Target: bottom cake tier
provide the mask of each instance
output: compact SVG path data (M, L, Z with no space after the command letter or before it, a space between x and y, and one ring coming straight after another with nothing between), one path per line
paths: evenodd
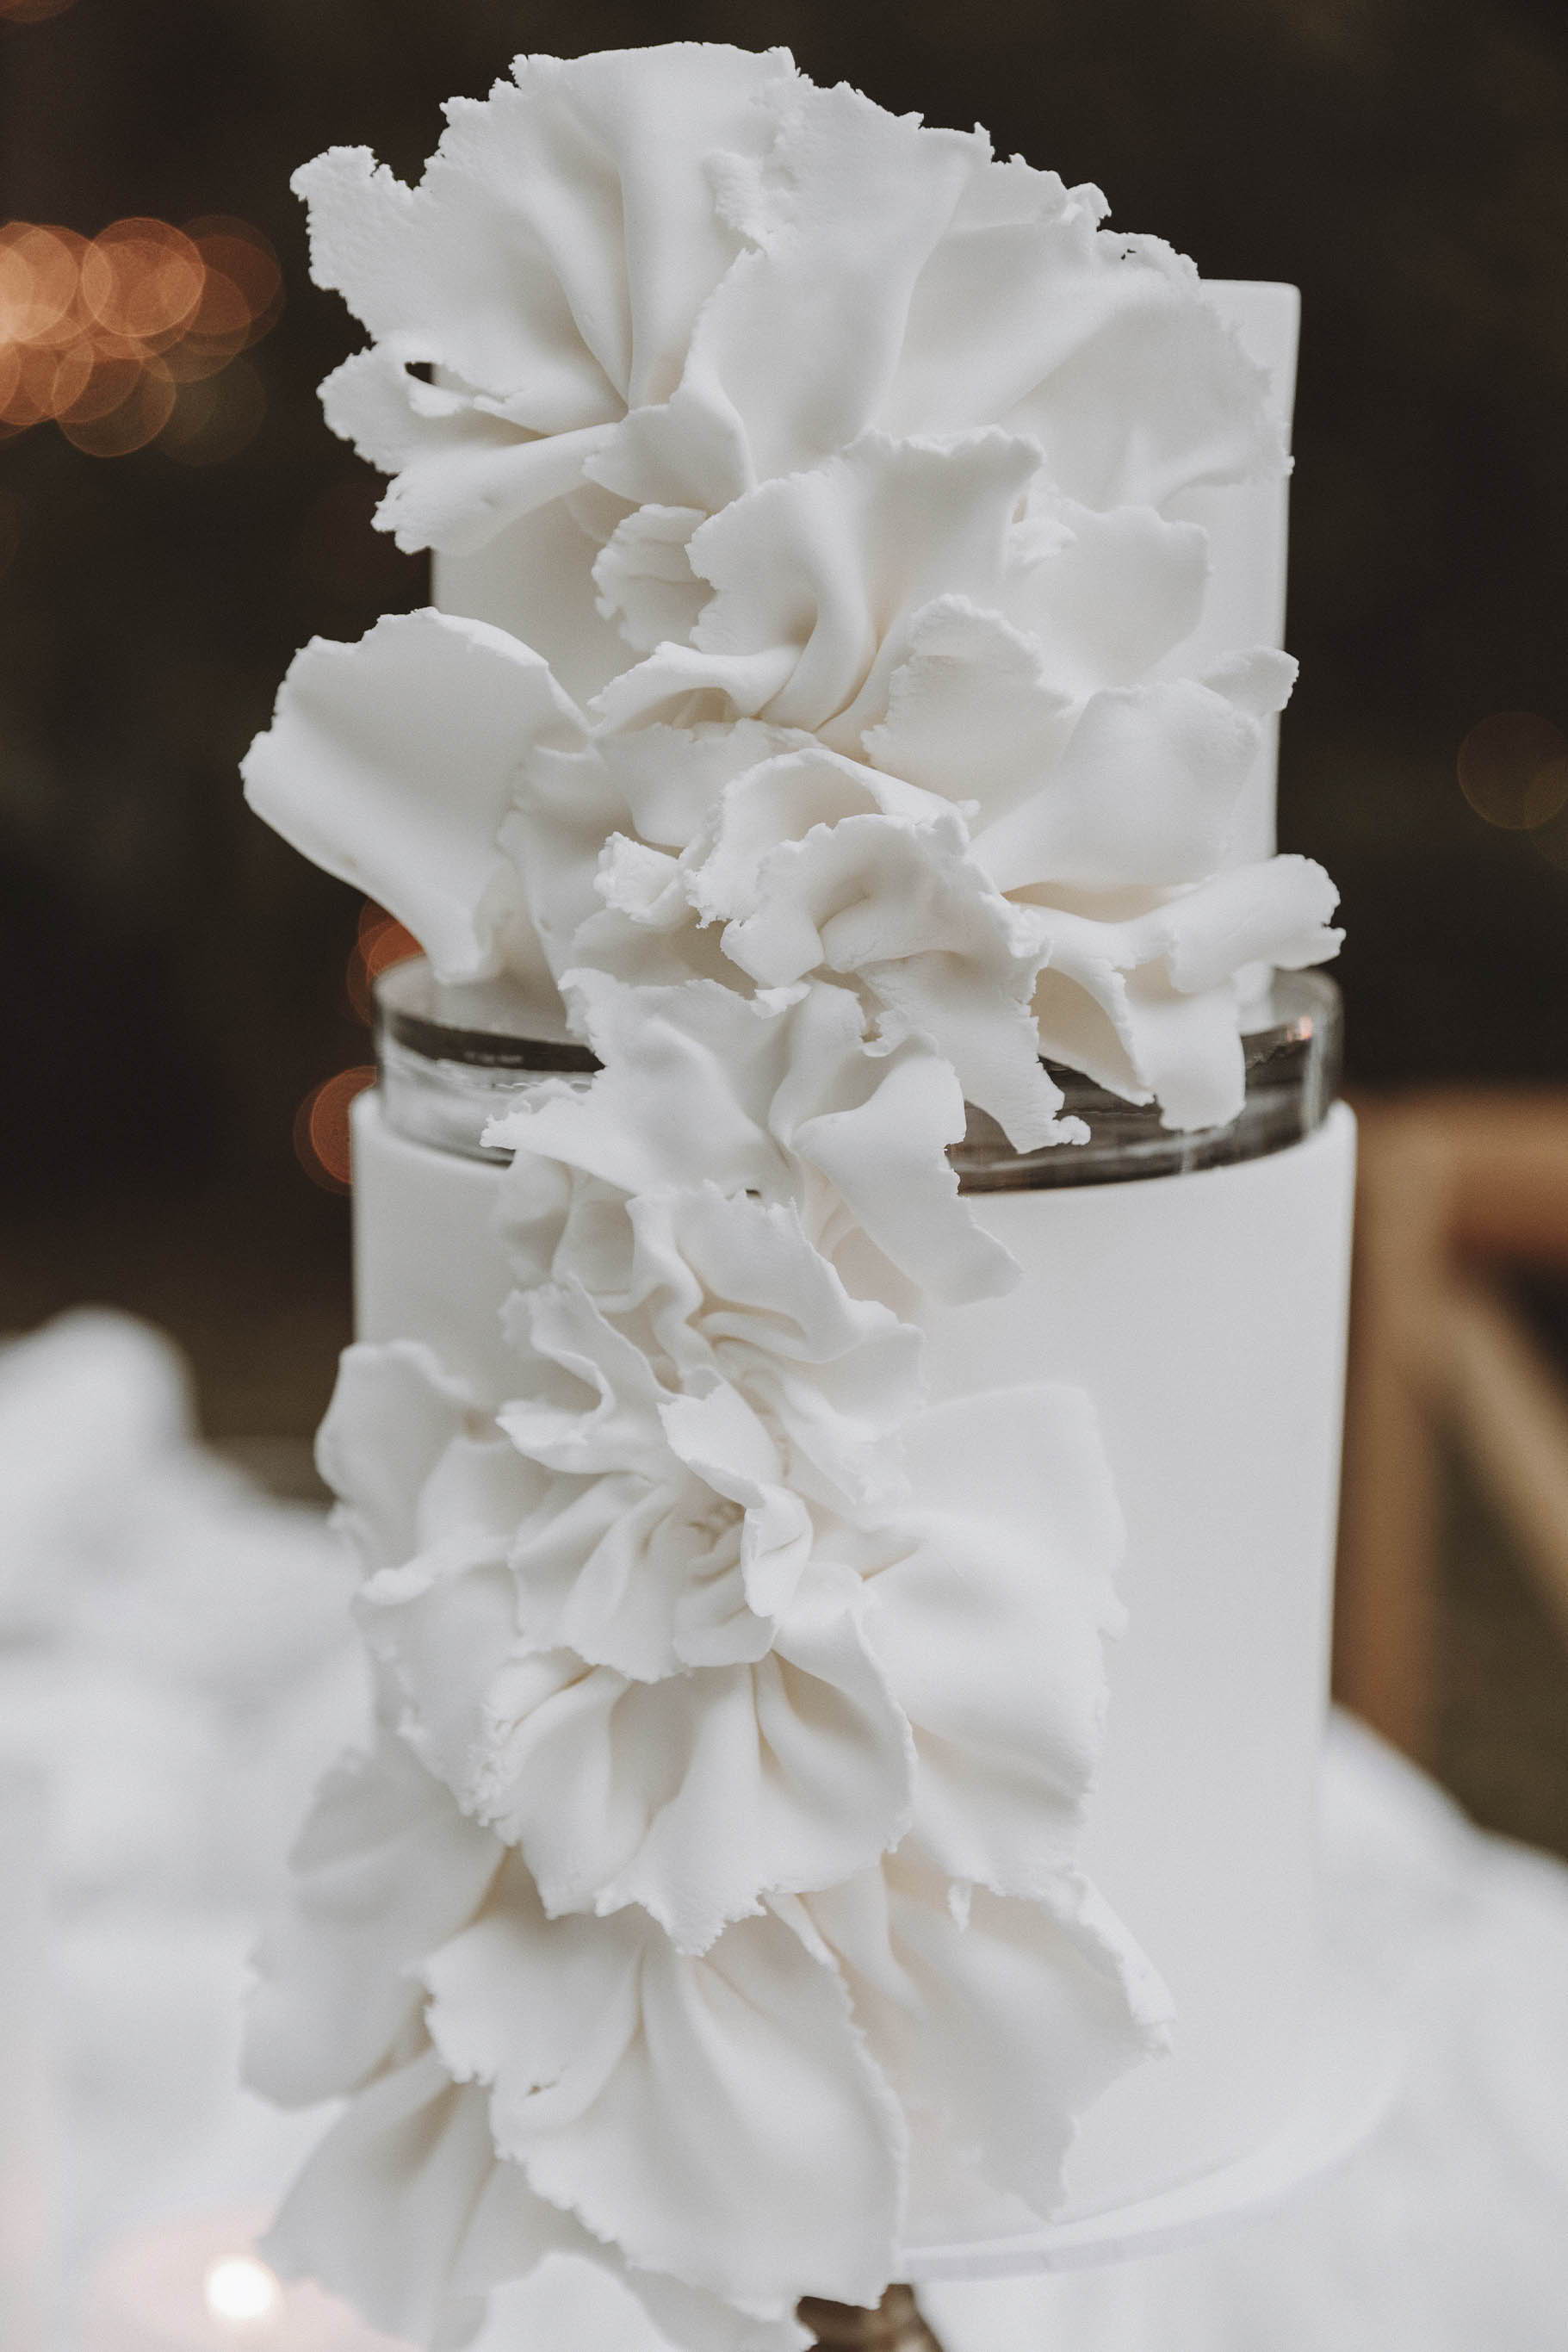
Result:
M1133 2207L1264 2151L1293 2126L1321 2040L1322 1971L1314 1799L1325 1710L1354 1156L1354 1120L1341 1106L1308 1138L1250 1160L1142 1180L977 1195L975 1213L1021 1262L1024 1280L1005 1297L928 1319L931 1372L945 1393L1050 1377L1086 1388L1097 1404L1128 1532L1121 1584L1129 1626L1111 1654L1108 1741L1090 1831L1089 1870L1171 1988L1176 2010L1174 2052L1119 2082L1085 2119L1070 2163L1067 2221ZM497 1305L509 1280L487 1216L497 1169L393 1133L373 1092L355 1106L356 1271L361 1336L423 1339L483 1393L505 1393ZM907 2232L915 2246L1005 2236L1018 2216L911 2211Z

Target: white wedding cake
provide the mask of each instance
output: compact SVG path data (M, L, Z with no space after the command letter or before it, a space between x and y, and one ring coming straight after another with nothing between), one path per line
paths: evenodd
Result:
M349 149L306 167L317 278L344 293L372 339L324 388L329 420L392 478L382 521L435 557L434 606L300 655L246 771L255 806L308 854L394 911L426 950L386 992L383 1086L357 1107L355 1207L359 1324L321 1444L365 1577L360 1612L379 1690L377 1743L329 1780L300 1842L297 1899L263 1949L249 2063L275 2096L348 2102L279 2221L277 2252L414 2343L459 2345L548 2259L591 2260L643 2303L655 2339L705 2352L801 2345L800 2298L873 2305L891 2280L1134 2243L1138 2218L1287 2142L1323 2055L1312 1828L1337 1476L1353 1136L1333 1097L1333 992L1300 973L1334 950L1327 877L1272 846L1295 298L1285 288L1210 286L1157 241L1108 232L1100 194L800 77L786 56L685 46L517 66L485 101L462 101L416 189Z

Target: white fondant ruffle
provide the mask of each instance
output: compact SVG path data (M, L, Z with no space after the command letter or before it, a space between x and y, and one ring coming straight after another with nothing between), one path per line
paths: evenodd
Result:
M749 997L711 982L633 988L585 970L572 976L583 1029L606 1067L588 1089L541 1087L490 1125L487 1139L516 1153L507 1188L526 1225L538 1219L540 1196L559 1198L560 1171L574 1171L632 1195L713 1183L796 1206L815 1244L835 1258L841 1237L862 1235L897 1279L954 1297L995 1295L1011 1280L1011 1260L969 1218L944 1153L966 1130L965 1105L950 1066L919 1036L868 1041L857 996L824 981Z
M535 2276L542 2265L563 2254L601 2267L643 2305L656 2343L679 2346L683 2352L803 2352L810 2336L789 2315L760 2316L677 2280L631 2264L571 2215L533 2191L521 2168L497 2156L486 2095L477 2086L455 2083L434 2051L425 2049L383 2074L354 2101L325 2137L298 2179L264 2246L267 2258L284 2275L319 2278L397 2338L450 2352L471 2342L497 2294Z
M556 995L536 919L558 877L514 857L506 830L523 793L531 753L580 731L575 711L538 655L486 624L427 612L386 617L356 646L316 639L297 657L282 688L272 728L252 745L243 767L251 806L314 862L388 908L417 936L443 980L473 982L507 971L547 1002Z
M873 427L910 435L998 423L1038 438L1068 493L1096 506L1161 502L1188 488L1279 467L1260 380L1204 298L1193 268L1155 240L1106 233L1100 194L993 157L988 141L891 116L846 88L821 91L798 77L785 54L677 45L575 59L520 58L484 101L453 101L447 129L419 184L408 188L361 149L332 149L295 176L311 211L313 274L344 295L373 340L324 387L329 421L394 478L382 517L406 546L471 547L590 478L631 504L716 511L760 481L816 463ZM835 353L831 371L800 368L801 347Z
M754 2311L780 2315L805 2292L852 2302L875 2300L892 2265L900 2207L904 2124L894 2100L859 2039L838 1975L784 1921L771 1916L738 1922L701 1958L681 1955L645 1914L631 1908L602 1921L548 1918L524 1871L513 1867L483 1917L428 1961L431 2032L450 2072L491 2087L491 2128L498 2154L522 2166L534 2188L641 2263Z
M357 2092L381 2074L394 2053L418 2041L423 2001L414 1972L427 1953L456 1934L478 1911L504 1856L495 1838L455 1813L446 1795L394 1735L383 1730L370 1752L347 1758L326 1778L294 1853L295 1886L292 1903L271 1926L256 1957L256 1983L249 2007L245 2059L247 2080L281 2105L304 2105Z
M310 205L313 276L343 295L374 338L374 350L339 373L325 391L330 422L394 478L382 518L406 547L476 545L515 517L572 488L626 409L667 397L678 383L697 312L742 246L714 194L716 159L756 156L774 134L779 101L796 79L789 58L693 43L574 58L522 58L484 101L452 100L446 131L418 186L409 189L362 149L332 149L299 172L293 184ZM444 381L431 386L411 370L435 367Z

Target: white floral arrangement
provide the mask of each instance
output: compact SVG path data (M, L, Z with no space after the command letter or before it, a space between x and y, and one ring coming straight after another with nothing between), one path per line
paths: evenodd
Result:
M1074 2121L1116 2075L1163 2046L1168 2003L1153 1969L1083 1876L1081 1835L1100 1749L1119 1520L1089 1398L1047 1384L932 1403L921 1367L922 1302L995 1296L1014 1270L962 1202L947 1155L977 1105L1024 1151L1082 1141L1047 1058L1186 1128L1223 1124L1242 1106L1241 1002L1260 966L1303 967L1333 952L1333 885L1305 858L1227 862L1242 782L1294 667L1270 647L1184 667L1206 595L1207 533L1170 511L1193 488L1268 478L1285 464L1255 370L1179 256L1104 227L1101 195L800 76L786 55L681 46L517 65L485 101L461 100L418 187L342 149L304 169L318 281L342 292L372 338L324 387L329 419L392 478L381 519L405 547L492 551L549 580L574 627L552 658L493 625L424 610L300 654L245 770L252 803L298 847L397 914L448 982L508 977L544 1034L588 1041L601 1074L528 1088L493 1127L514 1291L495 1302L516 1372L505 1394L477 1394L417 1341L350 1349L320 1449L364 1572L359 1612L382 1695L376 1743L328 1780L299 1848L297 1904L265 1948L250 2038L253 2079L282 2099L348 2103L280 2218L274 2255L350 2294L380 2326L433 2347L467 2342L495 2290L565 2251L613 2269L666 2342L698 2352L784 2352L802 2295L873 2305L934 2217L1024 2222L1059 2208Z

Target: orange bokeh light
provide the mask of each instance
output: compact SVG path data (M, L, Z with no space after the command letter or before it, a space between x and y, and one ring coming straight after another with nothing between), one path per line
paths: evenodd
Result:
M58 420L87 421L102 418L131 398L141 380L142 369L138 361L115 354L106 356L89 346L74 348L59 364L56 378L54 404L51 412Z
M170 224L146 219L125 219L101 232L83 259L79 279L80 300L87 313L113 336L148 343L178 335L204 300L205 269L203 257L191 238Z
M392 967L423 952L412 932L373 902L367 901L360 916L357 939L350 956L346 980L348 997L358 1017L369 1024L373 1017L372 984L378 976Z
M278 299L282 289L281 271L275 254L258 233L242 222L223 218L191 223L187 232L198 247L205 268L222 275L241 291L251 316L261 316Z
M69 231L14 221L0 229L0 337L10 342L39 342L60 331L75 332L74 322L68 324L78 283L81 256L88 241Z
M99 456L124 455L157 438L176 414L176 385L212 379L269 330L281 304L281 277L276 257L258 230L229 217L201 218L183 229L157 219L137 216L115 221L89 240L73 230L20 221L0 227L0 436L53 419L77 446ZM256 382L233 409L235 429L209 437L211 455L232 454L252 437L265 396Z
M21 431L46 419L51 412L48 404L54 378L54 362L26 347L0 345L0 418L10 431Z
M294 1121L294 1148L301 1167L313 1181L329 1192L341 1192L350 1190L350 1112L355 1097L376 1080L373 1066L356 1066L340 1072L317 1085L300 1104Z
M1505 710L1490 714L1470 729L1458 748L1457 765L1460 787L1471 807L1489 824L1505 830L1533 832L1559 815L1568 802L1568 736L1552 719L1530 710Z
M59 416L58 423L64 436L86 454L105 457L126 456L151 444L170 420L175 403L175 388L165 373L149 367L134 377L128 389L107 408L85 413L80 406ZM100 378L94 376L95 389Z

